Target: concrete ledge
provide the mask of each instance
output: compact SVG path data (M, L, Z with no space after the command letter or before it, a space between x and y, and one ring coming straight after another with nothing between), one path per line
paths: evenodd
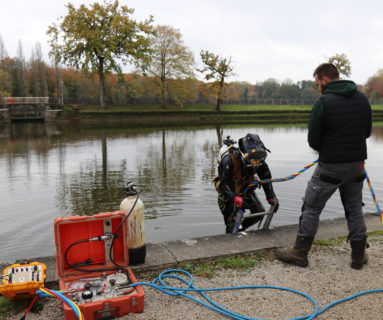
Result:
M295 240L298 225L288 225L265 231L263 230L257 230L234 234L227 234L203 237L187 240L170 241L161 243L148 243L146 261L143 265L132 266L132 269L138 271L147 271L177 266L179 264L194 261L207 261L215 258L239 254L249 254L259 250L280 247L291 246ZM338 219L325 220L321 221L316 239L321 239L334 238L347 235L348 231L345 218L336 218ZM47 282L59 280L56 272L55 257L39 257L28 260L41 262L47 264ZM366 214L365 217L368 232L383 230L383 226L379 217L375 214ZM8 265L0 265L1 272Z

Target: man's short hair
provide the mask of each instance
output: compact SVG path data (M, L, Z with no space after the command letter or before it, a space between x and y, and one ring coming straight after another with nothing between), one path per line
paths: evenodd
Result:
M340 78L339 77L339 72L335 65L334 65L331 63L322 63L315 69L313 74L314 78L316 76L319 78L323 78L323 76L326 76L332 80Z

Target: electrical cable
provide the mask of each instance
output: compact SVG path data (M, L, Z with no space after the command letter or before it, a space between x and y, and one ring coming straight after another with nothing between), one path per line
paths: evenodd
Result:
M76 270L76 271L85 272L90 272L94 273L99 272L114 271L119 269L117 268L112 267L110 268L106 268L88 269L84 269L77 266L81 265L88 266L94 265L98 265L93 263L94 264L88 263L90 264L85 264L84 262L73 264L68 264L67 260L68 259L64 257L64 259L68 266L67 269L71 269L72 268ZM72 247L81 243L88 242L89 240L90 239L86 239L79 241L72 244L67 248ZM89 261L89 259L85 260L88 261Z
M367 182L368 186L369 187L372 198L377 210L377 213L380 217L382 224L383 222L383 214L380 207L378 202L373 188L372 185L371 181L367 173L367 171L365 171L365 178Z
M58 291L52 290L45 288L41 288L40 290L35 293L38 294L43 297L47 296L51 296L55 297L70 307L75 313L76 317L80 320L84 320L84 317L78 305L68 298L62 293Z
M25 311L23 315L20 319L21 320L25 320L26 318L26 317L31 310L37 299L38 299L39 295L35 295L26 311Z
M31 310L34 304L39 297L52 297L52 296L58 299L70 307L74 312L76 316L79 320L84 320L84 317L80 309L77 304L76 304L71 300L63 295L62 292L57 291L48 289L46 288L40 288L40 290L35 292L37 293L36 294L33 299L27 310L24 313L20 320L25 320L27 315Z
M307 165L302 169L298 171L298 172L286 177L282 178L269 179L261 180L257 179L252 183L248 185L244 191L245 192L249 190L251 188L255 186L267 183L279 182L283 182L291 180L295 178L304 172L308 169L313 166L319 162L319 159L318 159ZM365 179L367 182L374 203L376 207L378 216L380 216L381 221L383 224L383 213L380 207L378 202L371 182L369 177L367 173L367 171L365 171Z
M248 185L247 188L249 188L253 187L258 184L262 184L276 182L282 182L291 180L295 178L319 162L319 160L316 160L311 163L307 165L302 169L295 173L283 178L279 178L260 180L258 179L253 182L253 183Z
M68 269L73 267L74 268L76 267L74 266L79 264L72 265L69 262L67 256L70 249L75 246L79 244L89 242L89 239L84 239L75 242L68 246L64 254L64 260L68 267Z
M258 318L252 318L241 315L225 308L212 300L205 292L252 289L266 289L286 291L302 296L311 302L314 307L314 311L310 314L289 319L290 320L312 320L338 304L351 300L363 295L372 293L383 292L383 289L375 289L364 291L336 301L331 303L320 309L316 300L307 294L290 288L264 285L256 285L232 287L227 287L209 288L203 289L197 288L193 285L194 279L190 273L184 270L178 269L172 269L161 272L151 283L141 282L131 284L132 287L140 285L143 286L148 286L167 294L171 296L182 296L225 316L235 319L242 320L263 320ZM169 278L178 280L187 286L185 287L176 287L167 285L165 281ZM197 293L205 299L209 303L207 303L188 294L185 292L193 292ZM180 273L187 276L190 279L186 279L174 273Z

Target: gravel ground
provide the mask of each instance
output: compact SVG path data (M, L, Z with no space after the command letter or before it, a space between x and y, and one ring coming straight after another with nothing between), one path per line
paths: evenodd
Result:
M320 308L332 302L362 291L373 289L383 289L383 237L370 237L369 262L362 270L354 270L349 267L350 255L349 244L345 242L339 245L329 246L314 246L309 258L310 264L308 268L302 268L286 265L274 259L265 260L253 268L245 270L222 269L217 271L211 279L200 277L195 277L195 286L201 288L253 285L266 285L287 287L307 293L317 300ZM247 290L225 291L209 293L210 297L227 308L247 317L269 319L287 319L310 314L313 310L312 304L303 297L288 292L262 289L253 290ZM130 314L120 318L121 320L158 319L184 320L189 319L227 319L227 318L182 297L172 297L161 293L151 288L145 287L145 311L141 314ZM372 293L341 304L331 309L315 319L348 320L359 319L383 319L383 307L382 303L383 293ZM61 304L56 299L48 299L40 313L29 313L27 320L42 319L63 319ZM12 320L19 320L22 313L8 318Z

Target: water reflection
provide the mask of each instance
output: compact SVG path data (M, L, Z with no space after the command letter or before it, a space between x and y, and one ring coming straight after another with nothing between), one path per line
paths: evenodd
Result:
M45 125L41 123L25 123L0 126L0 200L2 212L0 239L0 261L11 260L15 258L54 254L53 233L53 221L57 216L88 215L118 209L120 201L124 198L123 187L127 181L134 181L141 191L141 197L145 205L147 237L151 242L224 233L222 218L216 203L216 193L211 183L212 177L216 174L217 156L223 138L229 135L237 140L248 133L258 133L263 141L272 151L267 160L274 177L283 177L295 172L318 157L306 144L306 125L288 126L228 126L180 127L170 128L130 127L125 124L95 125ZM290 182L275 184L275 190L281 203L281 208L271 225L296 223L306 182L311 176L310 172ZM383 194L383 181L381 175L383 152L383 125L374 125L372 136L369 140L369 158L367 165L377 195ZM344 215L339 200L336 196L328 204L323 214L324 218ZM365 199L367 212L375 210L365 187ZM261 200L265 197L260 193Z

